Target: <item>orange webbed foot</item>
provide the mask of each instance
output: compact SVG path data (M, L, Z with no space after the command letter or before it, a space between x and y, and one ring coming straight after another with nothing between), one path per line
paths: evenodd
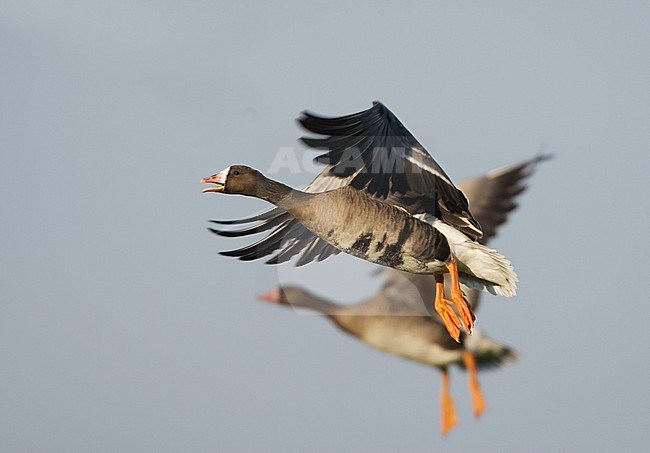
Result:
M460 283L458 274L457 261L454 258L447 266L451 280L451 298L458 311L459 316L468 334L471 334L474 326L474 322L476 318L466 298L464 293L460 287Z
M444 277L441 275L435 275L436 283L436 293L435 297L434 308L441 318L445 327L452 338L458 342L460 337L460 330L461 324L456 313L453 309L450 301L446 300L444 297Z
M481 391L477 376L476 363L473 353L469 351L463 351L463 359L468 375L468 384L470 392L474 416L478 418L482 414L485 409L485 403L483 395Z
M449 379L447 370L443 370L442 374L440 398L440 410L441 408L440 429L441 435L446 435L458 422L454 402L449 391Z

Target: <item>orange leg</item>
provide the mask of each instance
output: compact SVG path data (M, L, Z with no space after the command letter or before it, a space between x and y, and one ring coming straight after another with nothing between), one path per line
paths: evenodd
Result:
M450 336L458 342L460 335L460 327L461 325L455 312L452 307L451 302L444 298L444 276L440 274L435 274L436 292L434 304L434 308L441 318Z
M451 397L449 390L449 378L447 370L443 368L442 372L440 398L440 407L441 411L440 428L441 433L444 437L457 423L457 418L453 400Z
M476 363L473 353L469 351L463 351L463 361L468 374L468 380L471 397L474 416L479 417L485 408L485 404L478 380L477 376Z
M465 297L464 293L460 287L460 283L458 273L457 263L455 259L452 259L450 263L446 265L449 271L451 282L451 298L458 311L460 317L468 334L471 334L474 325L475 317Z

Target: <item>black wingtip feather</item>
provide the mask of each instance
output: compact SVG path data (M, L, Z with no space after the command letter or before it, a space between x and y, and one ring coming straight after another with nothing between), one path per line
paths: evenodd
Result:
M223 225L237 225L246 223L250 223L258 221L266 220L284 212L284 211L276 207L274 207L262 212L249 217L244 218L240 219L224 220L215 220L217 219L208 220L212 223Z
M214 234L221 236L222 230L220 230L213 228L208 227L207 230L213 233Z

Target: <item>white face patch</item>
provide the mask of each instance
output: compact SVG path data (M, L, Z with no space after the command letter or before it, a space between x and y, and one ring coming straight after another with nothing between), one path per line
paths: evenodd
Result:
M220 172L215 176L214 181L220 184L221 184L225 185L226 183L227 178L229 174L231 168L230 166Z

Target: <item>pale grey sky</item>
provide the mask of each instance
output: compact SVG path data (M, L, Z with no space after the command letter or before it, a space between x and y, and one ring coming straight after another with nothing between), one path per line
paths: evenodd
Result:
M9 452L130 451L470 451L633 451L650 442L647 421L649 394L647 271L650 216L647 202L650 140L650 4L641 1L449 2L284 2L281 6L256 2L180 1L123 1L117 2L4 0L0 2L0 202L2 210L0 245L0 450ZM531 157L543 143L557 158L539 167L518 210L493 244L513 261L520 276L519 296L513 300L486 296L479 315L479 327L520 351L520 363L480 377L489 407L480 421L472 420L464 373L453 372L452 390L462 423L444 440L438 434L438 372L376 352L334 330L324 319L258 303L254 295L283 281L305 282L331 299L353 301L369 295L380 283L368 276L374 266L349 257L338 257L299 271L231 260L216 253L243 243L216 237L205 231L208 218L237 218L266 206L259 200L201 194L198 179L237 162L267 170L279 147L295 147L301 132L293 121L304 108L335 116L365 109L377 98L393 110L455 181ZM283 173L277 177L299 187L313 175Z

